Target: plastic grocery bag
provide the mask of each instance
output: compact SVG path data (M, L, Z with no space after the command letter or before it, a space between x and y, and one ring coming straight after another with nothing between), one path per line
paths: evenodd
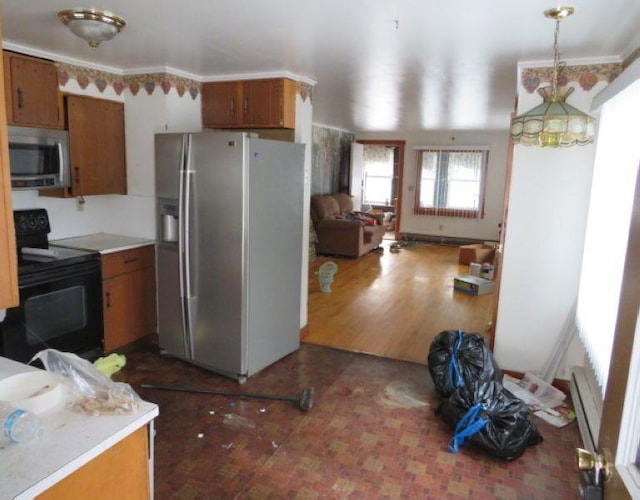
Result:
M139 410L142 400L128 383L114 382L98 371L96 367L88 361L72 353L58 351L54 349L46 349L36 354L31 361L38 359L42 362L46 370L60 375L70 392L69 406L74 410L92 415L103 415L134 414Z
M467 333L457 330L447 330L439 333L432 342L428 356L428 368L437 391L446 397L458 388L463 387L473 382L495 381L501 383L503 378L503 374L481 335L474 333Z
M448 399L443 400L435 411L455 432L450 441L449 447L455 454L466 439L489 452L493 456L509 461L520 457L528 447L539 443L543 440L531 418L530 411L524 403L502 387L500 383L491 381L480 383L476 382L457 389Z

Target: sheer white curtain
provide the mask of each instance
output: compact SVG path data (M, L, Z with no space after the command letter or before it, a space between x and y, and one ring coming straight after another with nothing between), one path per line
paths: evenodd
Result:
M600 120L581 276L576 318L579 335L584 344L594 369L603 395L606 388L626 249L635 184L640 160L640 131L636 122L640 109L640 79L603 105Z

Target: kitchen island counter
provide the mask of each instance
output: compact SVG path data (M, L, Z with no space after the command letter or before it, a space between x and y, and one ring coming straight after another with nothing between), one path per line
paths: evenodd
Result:
M127 250L155 244L155 240L107 233L98 233L89 235L49 241L52 245L83 250L97 251L102 254L105 254Z
M31 441L0 447L0 488L2 498L30 499L43 493L49 498L59 498L61 493L54 488L66 482L64 492L78 491L67 486L80 478L86 487L91 488L104 479L98 471L101 457L107 456L110 448L120 446L142 430L145 434L149 424L149 443L148 460L144 459L139 476L147 483L147 491L152 493L153 447L153 420L159 413L157 404L144 402L136 415L90 416L65 408L63 404L40 415L43 427L42 437ZM35 368L0 356L0 380L15 374L36 370ZM106 480L113 482L113 477Z

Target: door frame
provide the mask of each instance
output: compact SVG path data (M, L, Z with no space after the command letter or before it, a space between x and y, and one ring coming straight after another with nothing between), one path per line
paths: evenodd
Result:
M615 464L613 477L604 487L605 499L632 498L622 476L627 476L624 471L635 461L635 456L630 457L629 443L621 443L621 436L628 438L635 437L637 441L630 443L637 453L638 441L638 434L633 435L633 429L637 426L640 404L637 387L638 374L630 371L630 366L637 366L638 360L632 356L638 355L639 346L634 346L638 324L640 305L640 265L640 173L637 177L622 284L607 386L603 403L602 419L598 441L598 449L607 451ZM627 445L625 456L620 456L624 446Z
M356 140L357 143L365 145L380 145L394 147L398 147L398 169L396 179L396 194L395 217L395 232L394 236L397 241L401 233L400 229L402 208L403 177L404 165L404 152L406 141L404 140L382 140Z
M507 145L507 156L503 200L503 209L502 218L500 223L498 248L495 253L495 267L494 282L496 286L495 297L496 297L494 307L492 319L491 335L488 339L489 348L493 351L495 340L495 334L497 327L497 321L499 304L502 267L504 245L506 236L509 207L511 181L513 166L513 161L515 145L510 139ZM511 115L511 119L515 118L517 113L514 110Z

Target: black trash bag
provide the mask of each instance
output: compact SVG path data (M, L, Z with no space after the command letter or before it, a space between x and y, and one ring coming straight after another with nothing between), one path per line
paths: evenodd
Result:
M475 333L467 333L457 330L447 330L438 334L432 342L428 356L428 367L437 391L446 397L458 388L475 381L481 382L492 381L502 383L503 375L491 352L487 346L483 337Z
M531 418L530 411L523 402L495 381L474 383L458 389L447 399L443 400L435 411L455 432L449 443L450 450L455 454L466 439L498 458L510 461L520 457L528 447L539 443L543 440Z

